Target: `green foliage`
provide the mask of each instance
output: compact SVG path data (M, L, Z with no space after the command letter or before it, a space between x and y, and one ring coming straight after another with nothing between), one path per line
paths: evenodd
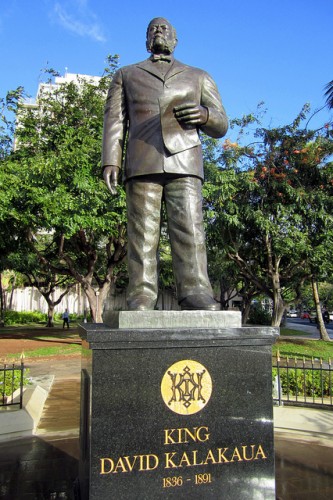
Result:
M120 189L119 197L111 198L102 180L100 162L104 107L107 88L113 74L105 77L97 85L84 79L60 85L50 94L48 86L42 88L35 106L29 107L22 104L18 112L19 126L16 132L17 148L13 156L15 173L19 175L22 187L20 195L12 209L14 214L34 232L42 229L65 235L66 240L76 235L81 230L98 232L115 231L123 218L124 196ZM20 212L25 214L23 221Z
M55 346L40 348L33 350L26 351L26 354L31 358L35 358L53 356L58 356L80 354L81 352L81 344L65 344L62 346ZM18 356L15 354L9 354L7 358L15 358Z
M17 108L16 149L5 157L0 173L0 246L5 248L1 255L10 256L12 262L21 260L12 258L14 252L27 263L26 256L34 254L36 258L28 268L38 274L70 277L83 285L89 299L92 312L96 313L95 287L101 289L100 300L104 297L112 281L121 282L125 273L124 260L126 253L126 223L125 190L119 185L117 196L111 196L102 178L101 161L101 152L104 110L107 91L117 66L118 56L109 56L107 68L99 82L79 78L77 82L69 82L50 88L51 83L42 85L35 104L20 103ZM52 69L47 71L52 77L57 73Z
M0 97L0 160L6 158L8 154L10 154L12 149L13 143L14 132L16 123L15 116L17 112L19 105L20 101L25 95L24 88L21 86L16 89L8 92L4 98Z
M302 283L313 274L319 277L333 274L331 250L333 243L333 166L331 162L333 148L331 123L316 130L308 129L309 106L305 105L301 112L290 125L269 129L260 126L260 113L232 121L231 128L239 134L236 142L226 138L221 148L215 150L215 166L210 160L213 155L209 150L207 163L209 175L204 190L206 207L208 246L221 251L238 269L238 281L244 278L260 293L271 298L274 305L272 324L279 324L284 309L288 303L298 301ZM243 145L250 130L254 138L253 142ZM258 127L254 132L247 127L254 124Z
M24 311L20 312L11 310L5 312L5 324L9 326L12 325L18 325L34 323L38 323L45 324L47 320L47 315L38 311Z
M272 317L270 313L262 307L260 303L255 303L257 304L252 305L250 311L248 323L250 324L257 325L270 325L272 320Z
M79 322L83 322L84 317L82 314L78 314L70 312L69 311L70 318L70 322L75 322L75 323ZM54 314L54 320L57 322L62 322L62 312L58 312Z
M291 368L287 369L283 367L279 369L281 387L284 394L313 397L330 396L332 392L332 386L330 374L328 371L314 370L304 370ZM277 376L278 372L275 367L273 370L273 379Z
M326 104L329 109L333 109L333 80L331 80L325 87L325 94L324 94L326 98Z
M333 284L325 281L318 283L318 289L320 298L322 305L326 307L329 311L333 311ZM300 303L302 310L307 311L314 310L315 307L313 297L312 285L306 282L301 290ZM331 279L332 277L327 275L326 278Z
M15 370L10 369L0 373L0 394L7 397L12 395L14 391L20 388L21 382L21 369ZM24 369L23 374L23 378L22 382L24 387L30 383L28 377L29 369ZM8 364L7 367L8 369Z

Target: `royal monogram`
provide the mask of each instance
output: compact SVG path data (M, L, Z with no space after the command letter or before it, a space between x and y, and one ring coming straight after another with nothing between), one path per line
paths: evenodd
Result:
M162 380L161 387L162 396L165 403L170 409L176 413L185 415L196 413L205 407L211 395L212 389L212 381L207 369L201 364L192 360L182 360L172 365L166 372Z

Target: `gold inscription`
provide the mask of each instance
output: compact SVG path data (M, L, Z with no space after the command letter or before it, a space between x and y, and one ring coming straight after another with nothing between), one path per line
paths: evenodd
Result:
M165 469L176 469L184 467L203 466L211 464L220 464L247 461L255 461L261 459L266 459L267 457L261 445L248 445L232 448L224 448L210 449L204 452L200 450L194 450L190 452L182 452L184 453L173 452L165 453Z
M267 456L261 444L251 444L232 447L225 447L180 451L172 451L163 453L163 458L153 453L136 455L131 456L127 455L118 457L105 457L100 459L100 474L103 475L123 473L150 471L156 470L159 466L165 469L184 469L189 467L215 465L228 463L249 462L267 459ZM206 426L197 426L199 427L185 428L187 427L166 429L165 428L163 436L163 444L166 446L172 446L194 442L198 444L208 442L210 438L209 428ZM173 478L164 478L164 487L168 487L181 486L182 479L180 475ZM195 484L204 484L211 481L211 477L209 473L205 473L195 475Z
M209 440L210 435L208 431L208 427L203 426L199 427L194 427L190 430L191 429L186 428L164 429L164 445L175 444L183 444L187 443L191 441L196 442L204 442Z
M211 483L212 479L212 477L210 473L204 473L202 474L196 474L195 477L195 484L197 485Z
M169 488L178 487L183 485L183 480L182 476L175 476L171 477L163 478L163 488Z
M116 459L108 458L101 458L100 461L101 465L100 474L121 473L126 473L134 471L132 470L145 471L149 471L153 470L157 468L159 464L159 459L157 455L151 454L145 455L135 455L131 457L129 456L120 457Z

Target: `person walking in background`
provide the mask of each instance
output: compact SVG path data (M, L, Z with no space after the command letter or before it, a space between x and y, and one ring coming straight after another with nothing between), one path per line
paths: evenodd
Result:
M65 311L62 315L63 323L63 330L65 327L66 324L68 329L69 327L69 323L70 321L68 309L65 309Z
M327 324L330 322L330 319L328 310L325 307L322 312L322 315L324 323Z

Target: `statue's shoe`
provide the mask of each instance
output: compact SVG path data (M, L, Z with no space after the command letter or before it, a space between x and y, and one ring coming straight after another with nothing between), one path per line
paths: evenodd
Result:
M135 298L131 299L128 300L128 310L135 311L155 310L154 309L156 304L156 300L154 300L150 297L141 295Z
M215 301L212 297L206 294L193 294L195 295L190 295L181 301L180 304L182 310L204 310L215 311L220 310L220 304Z

